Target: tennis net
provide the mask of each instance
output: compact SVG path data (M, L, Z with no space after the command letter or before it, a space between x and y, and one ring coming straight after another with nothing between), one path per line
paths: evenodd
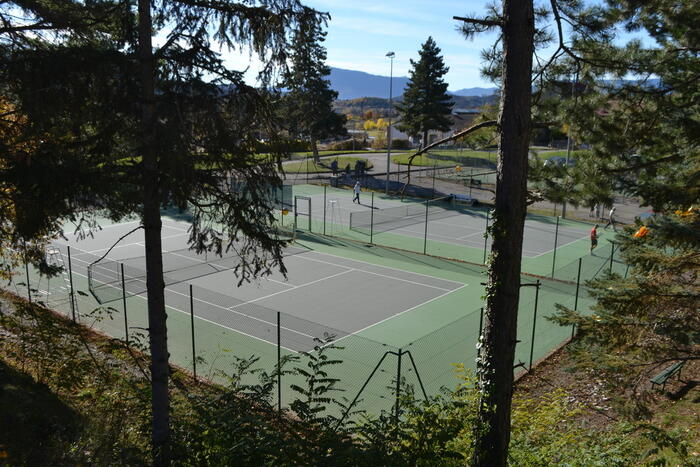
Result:
M399 206L368 211L350 213L350 229L365 233L370 230L377 233L422 223L428 220L451 217L461 214L460 210L455 208L454 199L452 195L419 203L412 203Z
M122 264L123 266L123 282L124 290L127 296L136 295L146 292L146 269L144 256L116 260L104 259L91 263L88 267L88 283L90 292L101 305L122 298ZM171 285L228 270L234 269L244 263L245 259L234 249L218 254L210 252L198 253L194 250L186 248L179 250L168 251L162 253L164 278L165 286ZM290 256L308 251L307 248L295 244L285 247L284 256Z

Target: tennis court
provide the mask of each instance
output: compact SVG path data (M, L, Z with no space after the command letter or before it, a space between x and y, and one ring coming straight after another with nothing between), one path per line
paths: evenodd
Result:
M297 239L285 252L286 278L277 273L239 287L232 271L238 260L235 251L220 258L199 255L186 248L189 224L164 211L162 237L169 349L173 363L217 381L226 382L240 367L242 359L255 358L255 367L270 372L286 358L319 358L320 352L335 365L327 370L336 378L340 397L373 415L394 406L398 379L405 382L424 396L440 394L443 387L455 387L454 363L474 368L482 317L485 267L477 262L457 262L433 253L441 244L482 255L482 250L452 243L431 242L428 256L411 250L410 238L422 245L422 239L388 230L377 234L395 240L390 249L377 242L367 243L367 234L343 227L334 204L347 208L347 222L351 212L366 212L366 195L361 206L353 205L345 190L332 190L294 186L297 206L279 219L287 226L297 222ZM57 257L68 272L50 279L29 265L18 272L14 285L16 293L32 296L54 309L126 342L147 342L148 317L145 290L144 244L141 229L125 238L102 259L115 241L139 225L137 221L114 224L105 221L93 237L78 240L70 228L65 228L65 238L46 251L49 258ZM540 286L521 288L516 359L529 365L571 335L571 331L546 320L560 304L582 311L592 304L582 282L607 270L625 271L623 264L613 260L614 249L603 243L596 255L583 254L556 271L560 281L541 281L536 277L522 275L521 283ZM469 235L469 225L487 220L485 212L466 207L463 213L434 219L445 233L457 228ZM295 398L292 385L305 386L303 376L284 373L280 403L287 406ZM550 222L533 220L532 229L553 227ZM374 199L388 208L397 207L396 200ZM251 373L241 379L246 383L255 383L258 377ZM68 298L68 290L77 290L74 306ZM576 255L579 249L576 241L567 247ZM548 253L528 261L548 261ZM320 344L332 337L336 346ZM411 224L399 228L412 231Z
M415 199L401 199L381 194L361 193L360 204L352 203L352 191L327 186L295 185L293 194L297 204L296 222L304 228L310 228L315 232L450 258L481 263L485 262L492 243L487 231L492 221L487 207L465 205L450 199L423 200ZM588 253L590 224L542 215L527 215L524 228L523 251L523 270L535 274L548 275L556 265L570 262Z
M270 336L269 327L275 325L275 318L265 310L281 310L306 322L317 323L314 330L305 325L296 330L293 324L284 326L282 339L291 351L311 351L315 340L333 332L339 340L411 310L426 306L464 287L465 283L380 265L296 246L286 253L285 264L288 270L286 278L278 272L250 283L239 286L232 270L234 263L223 264L216 258L209 258L187 249L187 223L165 220L162 233L166 284L166 305L172 309L189 315L189 284L198 288L197 302L212 305L201 309L196 317L213 324L229 328L232 315L246 322L245 328L233 330L275 345L276 336ZM142 229L129 236L110 251L108 256L93 267L93 289L106 287L101 301L108 303L122 298L120 271L111 265L125 265L125 288L128 295L145 294L145 260L142 255L144 246ZM135 222L108 226L92 238L79 241L67 235L73 250L72 259L75 274L87 275L88 265L105 252L115 241L135 227ZM169 257L177 260L169 265Z

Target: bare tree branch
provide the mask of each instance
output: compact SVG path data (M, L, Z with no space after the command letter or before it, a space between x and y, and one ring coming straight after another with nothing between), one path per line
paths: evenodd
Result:
M410 185L411 173L411 168L413 160L418 156L423 154L434 147L470 134L480 129L495 126L498 122L495 120L489 120L472 126L461 131L457 132L450 136L439 140L426 146L409 157L408 162L407 178L406 182L400 191L400 195L403 196L406 188Z

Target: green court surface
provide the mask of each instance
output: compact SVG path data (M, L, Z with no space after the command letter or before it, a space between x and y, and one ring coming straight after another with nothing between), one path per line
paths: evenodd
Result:
M349 402L357 398L354 408L375 414L394 405L397 376L412 385L417 395L438 395L442 387L454 388L458 383L453 364L462 363L468 368L475 368L486 268L480 264L484 250L451 244L449 250L473 262L456 261L411 251L410 236L384 232L390 245L368 244L366 234L343 227L340 210L352 202L344 190L331 190L321 187L295 187L295 195L310 197L311 211L304 215L309 200L301 200L296 211L281 217L283 224L297 223L296 251L284 259L290 274L286 278L278 273L239 288L230 270L223 269L202 275L198 272L166 286L169 346L172 362L193 372L196 361L198 375L220 382L233 372L239 359L258 358L254 367L274 373L279 355L301 359L291 365L304 365L305 354L322 352L343 362L327 370L339 380L337 397ZM55 243L50 254L66 266L70 258L76 301L75 310L71 307L67 274L48 279L30 267L28 279L22 267L13 283L14 292L26 296L29 282L33 298L71 317L74 310L79 321L116 338L146 343L147 316L145 295L132 287L141 280L137 267L144 250L141 237L129 238L109 253L108 260L132 265L125 280L126 299L123 303L121 283L108 276L92 278L114 290L110 302L99 305L89 290L87 267L98 259L134 223L108 224L92 238L79 240L67 232L67 240ZM588 254L587 239L574 240L557 249L555 280L523 274L522 284L541 282L541 286L521 288L516 361L527 367L563 342L573 331L547 321L557 303L584 311L592 305L582 281L612 270L624 274L626 269L615 257L612 246L603 242L594 255ZM185 243L187 224L180 219L165 218L163 230L164 249L195 264L192 269L200 272L202 259L179 250ZM548 241L532 241L528 267L544 276L551 276L553 252L545 250ZM294 400L291 385L303 383L298 376L283 375L282 381L284 406ZM531 230L543 237L542 229L551 227L551 219L532 218ZM465 224L487 219L482 210L465 216ZM441 243L428 238L429 253L440 252ZM559 222L575 236L581 226ZM316 216L315 206L326 207L325 218ZM377 203L391 206L397 200L376 198ZM335 346L320 345L332 337ZM257 376L248 374L243 381L252 382Z

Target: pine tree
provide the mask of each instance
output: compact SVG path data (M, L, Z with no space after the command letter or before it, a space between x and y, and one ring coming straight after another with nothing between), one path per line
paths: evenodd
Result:
M700 272L700 219L695 209L700 202L700 93L698 89L700 38L696 32L700 14L694 1L660 1L653 4L642 2L610 2L608 16L631 30L642 29L657 43L646 47L635 41L622 46L583 41L577 46L585 63L582 73L590 88L596 88L580 103L575 123L593 150L583 159L587 163L595 159L600 170L598 178L626 194L637 197L642 205L650 205L657 214L648 220L624 231L617 238L622 256L629 266L629 277L612 276L589 283L597 302L594 316L585 316L563 308L558 319L563 324L576 323L582 331L579 356L581 362L609 375L608 381L620 389L642 392L651 368L667 366L669 361L700 359L700 323L697 312L700 295L698 276ZM640 76L653 78L607 84L602 78L623 77L630 68ZM637 404L644 399L632 398Z
M215 252L235 248L242 260L237 272L241 281L285 267L281 263L284 244L269 234L274 231L274 215L266 197L270 186L281 185L273 161L260 161L255 152L260 134L274 139L278 122L265 92L245 85L240 72L229 70L211 44L210 26L217 24L214 40L224 46L250 45L265 64L261 77L267 82L272 71L284 65L292 31L326 17L294 0L276 0L261 2L193 2L189 0L121 2L71 2L47 5L18 0L1 6L2 26L0 30L0 91L15 113L26 119L18 139L36 144L3 146L0 167L3 183L2 223L13 215L12 240L17 244L50 233L59 234L66 219L94 225L98 209L104 209L114 221L132 214L140 215L145 236L152 399L152 440L155 465L169 464L169 364L161 244L161 206L192 207L191 247ZM246 197L230 187L230 175L246 183ZM152 39L158 33L164 38L163 45L154 49Z
M409 81L403 96L402 103L395 106L399 110L401 122L396 127L413 136L421 135L423 147L427 145L428 132L432 130L448 131L453 123L450 116L454 104L451 98L447 93L448 84L442 78L449 70L440 54L441 50L430 36L421 47L418 62L411 60L412 68Z
M325 63L326 51L321 43L325 40L326 32L322 30L322 24L305 24L295 32L291 50L291 68L285 75L282 85L287 91L282 100L280 117L285 128L294 136L309 140L312 148L314 159L318 160L318 150L317 143L319 139L347 135L345 116L334 111L331 105L339 94L330 88L330 81L326 78L330 73L330 69Z

